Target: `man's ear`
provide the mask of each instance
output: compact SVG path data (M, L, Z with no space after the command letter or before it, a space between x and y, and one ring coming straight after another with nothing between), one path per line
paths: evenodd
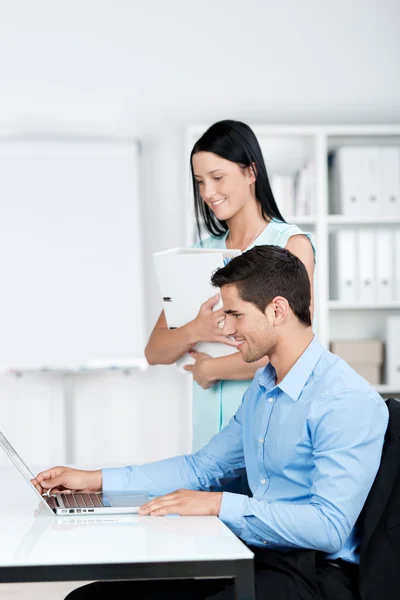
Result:
M289 304L286 298L280 296L276 296L270 304L271 311L272 321L274 325L278 325L282 323L286 318L288 314L289 310Z

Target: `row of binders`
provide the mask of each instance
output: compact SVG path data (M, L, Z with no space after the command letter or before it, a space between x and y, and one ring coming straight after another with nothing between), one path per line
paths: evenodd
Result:
M400 302L400 229L379 228L373 229L343 229L330 237L331 298L342 302L383 303Z
M286 218L290 216L310 216L315 214L315 167L314 162L309 162L295 174L271 174L270 181L272 191L278 207L283 217Z
M364 147L349 146L340 148L330 156L330 188L331 212L350 216L400 216L400 148L392 146L372 146Z

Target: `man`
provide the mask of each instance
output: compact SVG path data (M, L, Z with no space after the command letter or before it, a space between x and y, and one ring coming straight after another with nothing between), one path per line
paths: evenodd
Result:
M37 486L40 491L52 488L82 490L144 489L160 496L141 508L141 515L164 515L170 513L185 515L216 515L255 552L255 574L257 597L290 600L355 599L357 595L358 545L356 522L378 470L388 418L387 406L372 387L342 360L325 350L313 335L310 316L310 286L308 274L302 262L288 251L274 246L257 246L234 259L212 276L212 284L220 288L226 317L224 333L235 337L244 360L249 363L268 355L270 364L257 372L236 414L227 427L198 452L145 465L86 472L57 466L38 475ZM233 589L230 580L188 581L99 583L77 589L68 598L94 598L100 592L114 593L120 598L162 598L171 584L173 598L233 598ZM242 474L246 471L253 496L207 491Z

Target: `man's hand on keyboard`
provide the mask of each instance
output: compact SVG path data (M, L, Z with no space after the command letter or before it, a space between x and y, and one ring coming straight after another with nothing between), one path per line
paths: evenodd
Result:
M31 480L40 494L48 493L51 489L51 493L91 492L97 492L102 490L102 477L101 470L91 471L79 470L67 467L57 466L39 473L35 479Z

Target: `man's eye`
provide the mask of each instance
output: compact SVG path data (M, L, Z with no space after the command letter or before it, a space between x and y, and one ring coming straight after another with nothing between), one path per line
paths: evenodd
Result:
M222 176L216 176L213 178L217 181L221 180L222 178Z

